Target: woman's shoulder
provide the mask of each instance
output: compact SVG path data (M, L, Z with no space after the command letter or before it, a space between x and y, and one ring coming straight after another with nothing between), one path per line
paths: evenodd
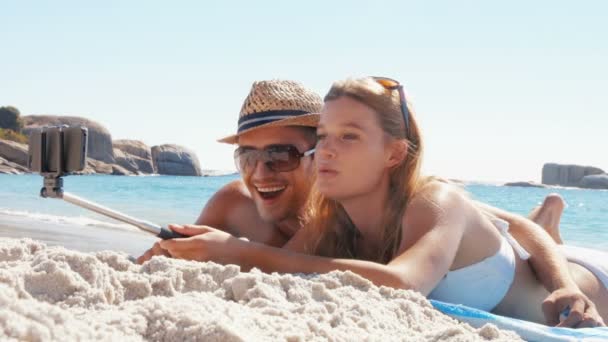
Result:
M421 220L425 222L446 219L450 220L463 218L473 208L472 203L467 194L460 186L451 183L437 178L430 178L421 181L416 190L408 202L404 215L404 223L417 223Z
M441 180L435 179L430 179L420 185L409 200L403 217L402 224L404 235L404 241L408 241L412 242L416 241L429 232L434 231L438 234L443 234L449 229L449 236L459 238L458 234L464 233L465 229L472 212L472 207L463 190L457 186Z
M430 202L440 206L443 204L467 202L469 199L467 193L461 186L440 178L432 177L428 177L422 180L421 180L417 188L412 197L412 203L417 202Z

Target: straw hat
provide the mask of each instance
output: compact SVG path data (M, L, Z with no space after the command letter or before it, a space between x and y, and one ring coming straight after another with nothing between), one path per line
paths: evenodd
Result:
M254 81L250 92L245 100L240 112L238 123L237 133L219 140L224 143L235 144L241 134L265 127L288 126L303 126L316 127L319 120L319 115L323 102L320 96L297 82L285 80Z

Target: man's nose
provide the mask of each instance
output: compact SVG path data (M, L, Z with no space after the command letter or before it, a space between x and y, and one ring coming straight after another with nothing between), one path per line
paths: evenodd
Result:
M252 169L252 176L253 178L262 179L269 176L270 175L274 174L274 170L273 172L267 165L267 161L263 159L258 159L260 160L255 161L255 164Z

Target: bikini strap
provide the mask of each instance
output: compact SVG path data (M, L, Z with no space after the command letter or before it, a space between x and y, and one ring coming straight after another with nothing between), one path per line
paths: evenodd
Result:
M509 224L507 221L497 218L492 218L492 221L499 231L502 236L504 236L509 243L513 248L518 255L522 260L528 260L531 256L513 237L509 232Z

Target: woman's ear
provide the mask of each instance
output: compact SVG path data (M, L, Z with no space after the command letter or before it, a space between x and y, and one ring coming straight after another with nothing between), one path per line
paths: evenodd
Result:
M386 164L388 168L392 168L400 164L404 160L406 159L408 152L408 142L404 139L392 141L388 147L388 154Z

